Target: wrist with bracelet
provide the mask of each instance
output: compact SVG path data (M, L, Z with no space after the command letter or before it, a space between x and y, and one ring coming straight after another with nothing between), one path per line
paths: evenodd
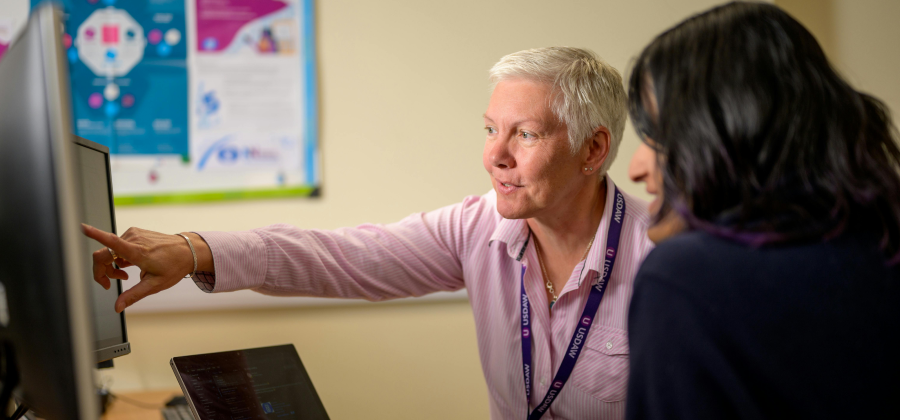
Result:
M187 235L180 233L175 234L180 236L186 240L190 249L192 255L193 261L193 269L191 273L187 276L192 278L196 275L198 263L198 260L196 252L191 240Z

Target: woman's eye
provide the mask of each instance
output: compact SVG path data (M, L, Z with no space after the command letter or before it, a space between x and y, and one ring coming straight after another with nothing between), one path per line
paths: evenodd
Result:
M488 134L494 134L496 133L496 129L493 127L485 127L486 130Z

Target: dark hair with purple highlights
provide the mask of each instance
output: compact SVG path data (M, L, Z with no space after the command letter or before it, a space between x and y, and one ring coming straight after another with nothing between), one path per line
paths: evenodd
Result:
M663 201L657 221L673 210L681 214L690 227L753 245L832 239L851 228L875 232L880 236L882 249L893 262L900 261L900 150L895 142L897 135L886 106L876 98L856 91L835 72L812 34L786 13L771 4L737 2L718 7L686 20L657 37L638 57L629 80L629 111L639 135L658 152L663 179ZM654 95L659 108L650 111L650 95Z

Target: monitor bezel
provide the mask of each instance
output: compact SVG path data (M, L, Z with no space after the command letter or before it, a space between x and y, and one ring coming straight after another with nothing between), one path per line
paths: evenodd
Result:
M106 170L107 189L109 196L109 208L111 224L111 232L117 234L113 188L111 173L111 165L109 148L96 142L74 135L72 135L74 144L100 152L104 155ZM110 360L114 358L130 354L131 350L128 338L125 316L125 311L119 313L122 332L123 342L115 345L95 349L96 362L98 363ZM123 293L122 281L118 279L110 279L112 287L116 287L118 296ZM95 345L100 341L95 339Z

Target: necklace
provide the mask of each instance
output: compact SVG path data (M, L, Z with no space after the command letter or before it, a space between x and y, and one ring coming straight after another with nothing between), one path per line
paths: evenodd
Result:
M536 248L539 264L541 268L543 276L546 281L546 287L552 297L552 299L549 304L549 308L552 309L553 306L558 299L558 296L547 272L542 257L542 253L541 248L537 241L535 241ZM582 257L581 260L585 260L589 252L594 241L595 237L591 237L591 239L588 244Z

